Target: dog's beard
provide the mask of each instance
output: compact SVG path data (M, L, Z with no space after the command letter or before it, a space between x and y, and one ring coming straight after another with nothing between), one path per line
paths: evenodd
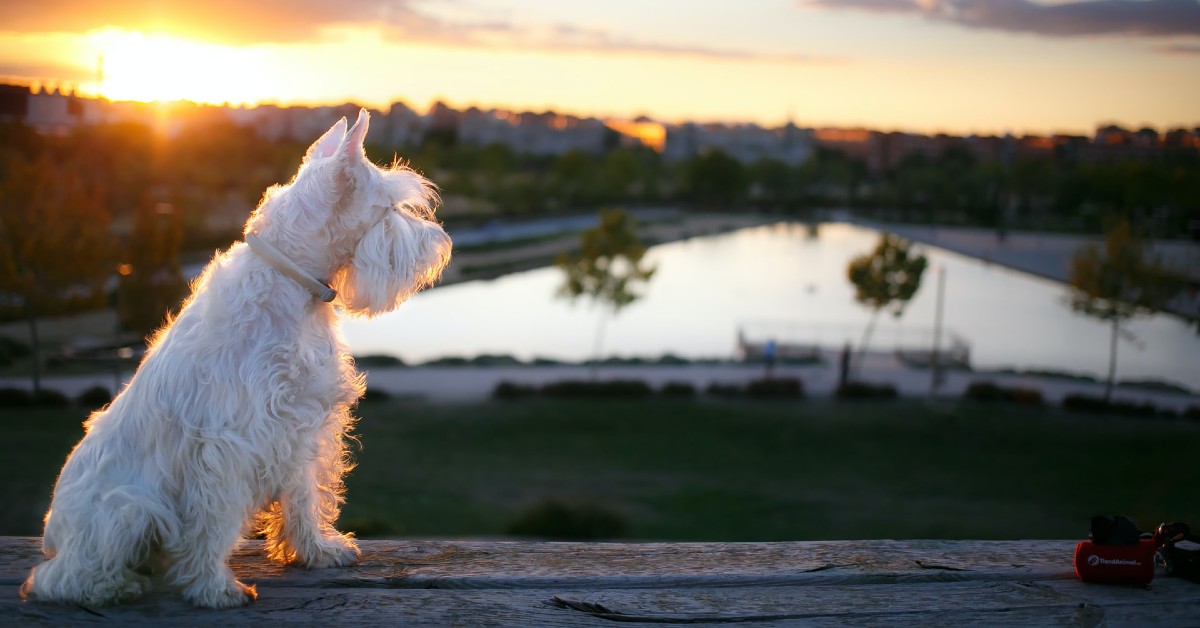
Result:
M331 286L339 293L336 302L348 315L370 318L391 311L418 291L437 282L450 259L451 242L442 230L433 223L402 215L397 211L389 211L385 217L369 229L357 245L352 263L334 276Z

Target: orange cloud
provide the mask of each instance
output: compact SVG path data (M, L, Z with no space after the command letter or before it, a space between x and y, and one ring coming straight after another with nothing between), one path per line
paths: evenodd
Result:
M0 2L0 21L9 32L91 32L105 27L144 33L167 33L195 40L235 45L309 42L336 35L339 29L370 29L395 42L469 48L490 48L544 52L582 52L662 55L789 63L829 63L845 59L790 51L741 50L688 42L640 40L606 30L559 23L520 25L510 20L472 19L469 9L463 9L464 19L448 19L423 9L428 0L253 0L162 0L150 3L143 0L111 0L100 4L86 0L40 0L36 2Z

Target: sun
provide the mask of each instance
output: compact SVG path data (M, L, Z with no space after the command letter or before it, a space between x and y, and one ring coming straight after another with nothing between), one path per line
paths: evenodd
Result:
M88 41L99 57L99 82L95 91L110 100L159 101L187 100L204 103L254 104L269 98L271 87L262 80L261 59L253 48L242 48L190 40L165 33L145 33L109 28L88 33Z

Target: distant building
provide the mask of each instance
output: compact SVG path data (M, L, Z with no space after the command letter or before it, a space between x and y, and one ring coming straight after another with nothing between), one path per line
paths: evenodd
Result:
M480 146L495 144L505 145L517 152L541 155L560 155L573 151L599 154L617 144L617 133L596 118L583 118L551 112L535 113L516 113L496 109L484 111L471 107L457 118L457 140L465 144Z
M812 156L814 144L812 131L798 128L790 123L780 128L765 128L750 124L729 125L684 123L666 126L663 153L664 158L677 161L687 159L711 150L719 150L744 163L751 163L766 158L776 159L792 165L802 163Z
M617 146L648 146L674 162L717 149L747 164L769 157L790 164L804 163L818 147L840 151L861 161L877 176L913 156L936 158L951 148L962 149L979 161L1010 164L1016 159L1038 158L1086 162L1153 158L1165 150L1200 150L1200 128L1175 128L1161 133L1149 127L1133 131L1111 124L1099 126L1092 137L1063 135L1018 137L927 135L902 132L882 132L859 128L802 129L791 123L774 129L750 124L716 124L686 123L665 125L643 117L634 120L585 118L551 112L533 113L471 107L462 111L436 101L424 115L397 101L386 112L374 111L368 143L397 147L416 147L432 133L469 146L503 145L519 153L558 156L574 150L597 155ZM262 105L253 108L203 105L185 102L161 103L121 102L81 97L57 88L0 85L0 122L22 122L41 133L63 135L82 124L138 123L172 137L187 127L227 120L268 140L312 141L340 117L355 118L359 106L351 104L318 107Z
M37 91L29 94L25 120L26 124L40 133L54 135L65 135L78 123L82 112L82 107L75 95L62 93L57 87L48 92L44 86Z

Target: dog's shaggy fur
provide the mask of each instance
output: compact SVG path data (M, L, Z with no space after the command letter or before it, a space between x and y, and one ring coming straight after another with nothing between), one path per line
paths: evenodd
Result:
M339 294L331 307L241 242L213 258L175 319L156 334L134 378L107 408L95 412L85 423L86 434L63 465L45 523L43 550L48 560L32 570L21 592L36 600L102 604L139 595L149 583L145 574L156 568L196 606L229 607L247 603L255 597L255 589L236 580L226 561L241 537L249 531L264 534L270 559L315 568L348 565L359 555L352 536L334 529L343 498L343 476L352 466L346 445L354 421L350 409L364 391L364 378L355 369L340 335L335 306L351 316L371 316L392 310L418 290L435 282L449 260L452 243L433 217L434 189L425 179L405 167L378 168L366 159L363 147L369 117L364 109L350 130L343 118L310 147L292 182L269 189L244 230L275 247L315 278L328 279Z

